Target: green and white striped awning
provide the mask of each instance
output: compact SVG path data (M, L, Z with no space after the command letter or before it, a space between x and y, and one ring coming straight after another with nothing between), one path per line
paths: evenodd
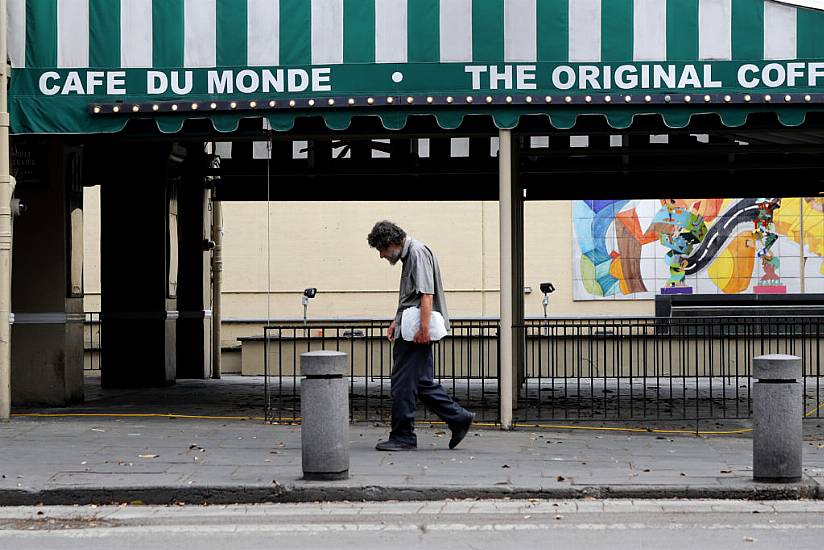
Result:
M750 112L777 111L785 124L797 124L824 103L824 13L795 5L817 3L762 0L8 0L8 50L13 69L10 99L13 133L86 133L119 131L130 118L152 118L163 131L176 131L187 118L209 118L219 131L233 130L242 117L267 117L274 129L289 129L297 116L323 116L330 128L345 128L355 115L375 114L390 128L402 127L410 115L435 114L443 127L456 127L467 114L491 114L499 127L513 127L524 114L545 114L556 127L570 127L581 113L605 114L614 127L627 127L637 113L661 113L670 126L684 126L694 113L719 112L727 125L743 124Z

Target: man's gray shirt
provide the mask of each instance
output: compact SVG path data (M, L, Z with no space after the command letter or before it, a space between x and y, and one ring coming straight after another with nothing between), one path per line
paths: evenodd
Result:
M440 272L437 260L431 250L420 241L407 237L404 243L400 259L403 265L400 279L399 304L395 319L399 332L401 321L402 311L410 307L420 307L421 294L433 294L433 311L438 311L443 316L446 329L449 330L449 320Z

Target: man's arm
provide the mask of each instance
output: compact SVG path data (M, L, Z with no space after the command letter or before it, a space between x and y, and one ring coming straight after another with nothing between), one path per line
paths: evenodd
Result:
M420 311L420 327L414 338L414 342L420 344L427 344L430 342L429 329L429 324L431 317L433 301L433 294L421 294Z

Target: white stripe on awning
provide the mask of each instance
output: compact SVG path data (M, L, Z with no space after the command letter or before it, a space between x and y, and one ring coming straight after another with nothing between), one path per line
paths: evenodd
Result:
M153 52L152 43L153 37L152 0L120 0L120 42L121 66L125 68L133 67L138 68L151 67L153 62Z
M472 0L452 0L448 2L440 2L439 28L440 38L440 62L472 62Z
M375 0L375 63L407 63L407 25L408 17L406 0Z
M599 62L601 58L601 34L602 12L601 0L574 0L569 2L569 62Z
M207 67L216 67L216 0L184 0L184 66L188 68Z
M280 0L248 0L247 15L247 61L250 66L275 66L279 64L280 11Z
M25 67L26 15L26 0L7 0L8 55L13 67L18 68Z
M311 56L313 64L338 64L343 63L343 49L344 45L343 30L343 0L311 0Z
M732 8L732 0L699 0L699 60L730 60L732 48L731 30Z
M89 64L89 5L88 0L57 0L57 66L63 68L87 68Z
M633 32L634 36L633 57L634 61L661 61L667 59L667 39L666 26L667 20L666 1L658 0L634 0L634 15Z
M765 1L764 12L764 59L795 59L797 55L797 9L793 7L784 5L769 1Z
M534 62L537 58L537 23L536 0L504 0L504 56L506 62Z

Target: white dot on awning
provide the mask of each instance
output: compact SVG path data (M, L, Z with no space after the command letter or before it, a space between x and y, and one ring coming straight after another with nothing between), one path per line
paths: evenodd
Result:
M401 72L397 71L392 74L392 78L393 82L398 83L402 82L404 76Z

